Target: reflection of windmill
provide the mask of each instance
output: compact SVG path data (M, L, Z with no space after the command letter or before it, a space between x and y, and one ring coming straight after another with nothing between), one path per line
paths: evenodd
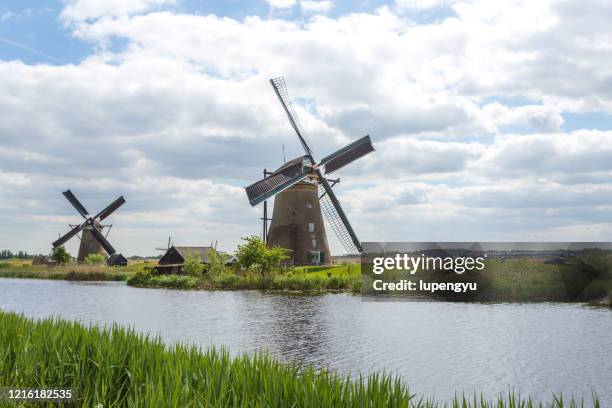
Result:
M339 169L374 150L369 136L364 137L327 156L317 163L293 107L283 78L270 79L270 81L306 154L284 163L281 167L272 173L264 172L264 178L245 188L249 201L252 206L264 201L264 237L270 245L277 245L292 250L293 264L329 263L331 259L322 217L323 212L329 223L347 252L353 254L361 252L361 245L340 204L332 189L332 185L340 180L328 180L323 174L328 174ZM275 195L274 209L269 231L267 231L267 217L265 200Z
M54 249L62 245L82 231L81 241L78 254L77 261L84 261L86 256L90 254L105 251L109 256L115 253L115 250L102 233L103 228L107 225L102 225L100 222L110 215L118 208L125 203L125 199L121 196L104 209L94 216L90 217L87 211L70 190L68 190L62 193L78 212L85 220L82 224L74 225L69 232L52 243Z

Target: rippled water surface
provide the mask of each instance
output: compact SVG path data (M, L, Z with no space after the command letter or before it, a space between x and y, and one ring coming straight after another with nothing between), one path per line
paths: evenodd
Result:
M208 345L225 345L233 354L264 349L285 361L293 359L354 374L383 370L401 375L413 391L446 399L455 393L479 391L490 397L511 388L539 399L551 400L551 392L590 397L592 390L597 392L604 407L612 406L612 311L572 304L483 304L416 302L362 302L360 297L344 294L301 296L244 291L224 292L156 290L131 288L122 283L85 283L57 281L0 279L0 309L21 312L30 317L56 316L104 325L115 322L131 326L140 331L158 334L168 342L179 341Z

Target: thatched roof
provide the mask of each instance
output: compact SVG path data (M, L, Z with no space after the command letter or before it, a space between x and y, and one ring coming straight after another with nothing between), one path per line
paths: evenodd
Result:
M180 254L184 258L190 254L198 254L202 262L207 263L208 261L208 254L209 250L215 248L208 246L173 246Z

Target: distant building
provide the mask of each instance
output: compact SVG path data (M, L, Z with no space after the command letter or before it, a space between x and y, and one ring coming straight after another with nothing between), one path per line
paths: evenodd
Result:
M208 263L208 252L214 248L205 246L200 247L196 246L171 246L159 261L159 265L165 265L180 264L184 263L186 257L190 254L197 254L203 263Z
M126 258L121 254L117 253L115 253L110 256L107 260L107 265L110 266L127 266L128 262Z
M197 254L203 264L209 264L209 251L215 249L209 246L171 246L167 251L160 259L157 267L156 268L158 272L167 274L180 273L186 258L189 254ZM235 256L229 256L226 264L232 264L235 260Z

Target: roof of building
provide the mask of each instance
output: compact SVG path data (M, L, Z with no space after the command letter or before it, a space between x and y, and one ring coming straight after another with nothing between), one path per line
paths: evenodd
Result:
M111 255L110 255L107 261L108 264L113 264L118 262L123 263L127 263L127 259L121 254L120 253L116 253Z
M202 262L208 262L208 253L210 249L214 249L213 247L207 246L173 246L180 254L184 258L189 254L198 254Z
M127 259L120 253L115 253L111 255L110 254L109 259L114 259L112 260L119 258Z

